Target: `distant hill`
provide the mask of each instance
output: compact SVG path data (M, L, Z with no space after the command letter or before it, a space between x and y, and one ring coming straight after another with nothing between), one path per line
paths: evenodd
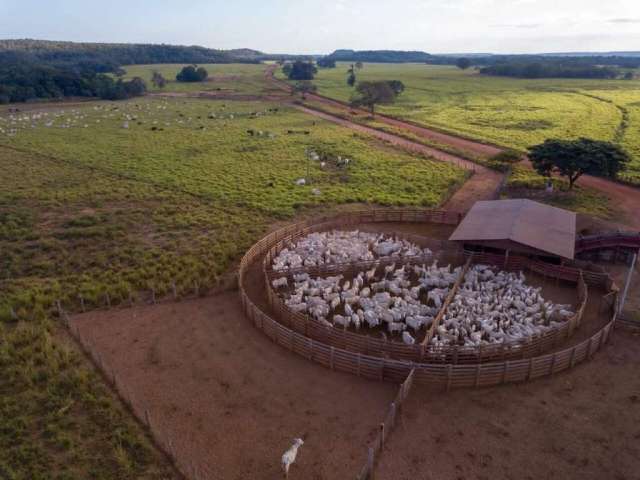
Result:
M575 52L553 53L546 53L540 54L541 56L552 57L624 57L634 57L632 58L640 57L640 52L634 51L613 51L611 52Z
M337 61L358 62L399 63L410 63L417 62L424 63L433 60L433 56L425 52L419 51L405 51L383 50L374 50L358 51L346 49L341 49L333 52L328 57Z

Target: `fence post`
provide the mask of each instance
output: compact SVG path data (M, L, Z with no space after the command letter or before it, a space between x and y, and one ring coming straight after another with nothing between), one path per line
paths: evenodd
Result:
M373 447L369 447L368 451L367 470L367 475L364 480L368 479L370 480L374 480L375 475L374 473L374 469L375 453Z
M451 383L452 369L453 365L449 364L447 370L447 376L446 391L448 392L450 389Z
M331 347L330 354L330 367L332 371L334 368L334 347Z
M383 421L381 424L380 422L380 440L381 442L380 449L384 448L385 442L385 425Z

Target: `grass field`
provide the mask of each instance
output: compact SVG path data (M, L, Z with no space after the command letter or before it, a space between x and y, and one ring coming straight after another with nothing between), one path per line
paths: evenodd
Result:
M85 366L81 356L65 344L51 324L34 323L11 326L0 323L0 478L10 480L59 480L82 479L118 480L123 479L167 480L177 478L168 463L152 446L151 442L118 401L107 390L99 377Z
M203 82L186 83L176 81L176 76L185 64L161 64L159 65L134 65L122 67L126 70L125 79L140 77L146 81L149 90L155 92L186 92L201 91L255 95L263 94L270 88L264 81L264 75L265 65L257 64L199 64L209 72L209 78ZM170 82L162 89L154 87L151 82L153 71L157 71Z
M465 172L451 165L404 154L332 124L316 121L300 112L262 103L229 103L194 100L140 99L131 102L92 104L72 109L20 114L12 134L0 137L0 182L7 187L0 192L0 262L2 269L0 314L5 320L45 316L42 309L58 297L77 308L80 295L88 305L105 303L107 294L114 304L127 299L131 291L154 289L159 295L170 292L174 281L179 293L193 292L196 284L208 288L275 219L287 218L304 208L350 203L437 206L465 179ZM307 159L306 150L311 148L330 157L325 166ZM338 155L352 159L347 168L336 165ZM295 185L298 178L306 178L307 186Z
M357 71L357 80L380 80L397 79L403 81L407 88L394 105L379 107L380 111L461 135L522 150L547 138L576 138L582 136L605 140L613 140L624 146L634 157L632 168L621 177L625 180L640 184L640 81L552 79L530 80L480 76L472 70L462 71L454 67L431 66L415 64L365 64L362 70ZM345 101L349 99L353 91L346 83L347 64L341 63L334 69L320 69L314 82L318 87L319 93Z

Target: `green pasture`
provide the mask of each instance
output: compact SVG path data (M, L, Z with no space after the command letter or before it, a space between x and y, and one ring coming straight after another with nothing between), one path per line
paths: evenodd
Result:
M48 322L40 323L33 322L28 324L9 325L0 323L0 431L0 478L22 480L61 480L84 479L117 480L132 478L146 480L169 480L177 477L168 463L153 446L149 438L116 398L108 390L99 376L85 365L85 361L80 354L69 346L65 335Z
M604 140L613 140L624 146L635 158L629 171L622 175L623 180L640 183L640 81L611 80L551 79L532 80L482 76L472 69L463 71L455 67L414 64L365 64L363 69L356 71L358 80L383 80L396 79L404 82L406 89L394 105L379 107L380 111L443 130L482 141L522 150L548 138L576 138L581 136ZM339 63L336 69L320 69L314 82L321 94L348 101L354 90L346 84L348 63Z
M397 152L374 140L281 106L258 103L149 98L119 103L95 103L80 107L58 108L3 116L5 125L15 123L10 134L0 135L0 184L7 186L0 191L0 260L3 276L0 286L0 315L6 320L44 315L41 309L57 298L76 308L81 295L87 305L104 304L107 293L113 303L128 300L129 292L154 289L158 295L172 293L172 281L180 294L212 286L275 219L290 218L302 209L351 203L438 206L465 179L465 172L451 165ZM347 167L310 161L305 153L310 149L351 159ZM305 178L307 185L295 185L299 178Z
M132 65L123 67L126 72L125 79L130 79L134 77L139 77L145 80L150 91L155 92L178 92L185 93L197 91L253 95L263 94L269 87L264 80L265 65L257 64L199 64L208 71L209 77L206 81L193 83L176 81L176 75L186 64L153 64L151 65ZM170 82L162 89L154 87L151 82L153 71L157 71Z

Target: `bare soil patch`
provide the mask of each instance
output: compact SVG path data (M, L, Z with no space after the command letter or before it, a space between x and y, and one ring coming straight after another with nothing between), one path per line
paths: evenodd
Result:
M524 384L472 390L460 390L446 393L415 385L404 408L404 413L378 465L377 478L384 480L444 479L475 480L491 479L536 480L548 479L581 480L637 480L640 454L640 379L637 374L640 363L640 336L616 331L606 348L596 354L592 360L572 370L551 378Z
M237 292L230 292L204 299L91 313L75 316L71 321L100 354L105 365L117 374L118 382L132 399L139 416L148 410L155 430L159 431L163 442L170 438L179 461L188 470L195 464L201 479L280 479L280 457L295 437L304 436L306 440L290 473L290 479L341 479L353 477L364 462L368 443L374 435L376 425L396 393L396 385L366 381L351 375L333 372L276 346L243 316Z

